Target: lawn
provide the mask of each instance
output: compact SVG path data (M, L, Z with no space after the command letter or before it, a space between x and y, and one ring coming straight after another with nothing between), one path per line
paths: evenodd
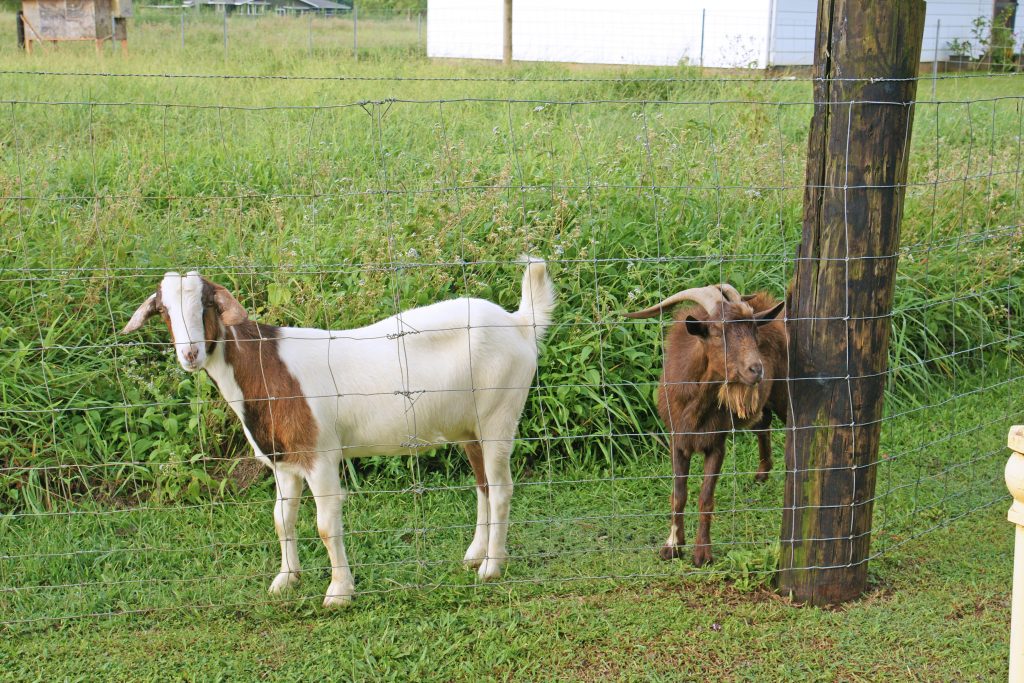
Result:
M739 680L989 680L1004 676L1012 536L1002 478L1007 427L1024 420L1022 201L1020 187L1023 80L1014 75L955 78L920 82L902 235L870 567L873 586L866 598L837 610L797 608L769 590L777 560L783 486L781 428L775 436L777 463L769 482L755 485L756 451L752 436L732 436L717 499L714 566L656 560L667 526L669 462L653 401L664 328L658 321L630 322L620 316L681 288L724 278L743 290L785 291L799 238L810 87L805 79L703 78L697 70L435 62L423 58L416 21L361 21L357 62L347 19L316 20L292 18L232 19L226 56L219 21L188 14L184 49L179 15L144 11L131 28L130 56L74 45L26 56L0 44L0 462L0 674L14 679L316 677ZM306 500L300 524L304 578L296 592L278 600L264 593L277 567L270 481L249 463L240 429L208 379L180 372L158 324L129 339L115 334L165 271L195 269L233 290L255 318L271 323L342 327L362 325L406 307L462 295L486 297L513 308L519 299L520 252L548 257L561 299L512 459L516 481L508 574L499 585L479 587L459 563L472 532L472 476L458 451L347 463L346 540L359 591L353 608L338 614L320 609L327 561Z

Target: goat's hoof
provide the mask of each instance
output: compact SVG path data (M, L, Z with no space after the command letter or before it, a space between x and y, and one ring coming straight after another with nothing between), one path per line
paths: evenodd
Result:
M766 482L769 478L770 474L769 472L757 472L754 478L756 483L762 483Z
M482 565L486 558L486 549L480 550L470 547L467 551L464 557L463 564L466 569L476 569Z
M299 582L299 572L280 572L275 578L269 587L268 592L273 595L279 594L287 590Z
M327 592L323 605L326 608L341 608L350 605L353 599L354 589L353 585L346 585L336 586L332 583Z
M697 546L694 551L693 560L694 566L699 568L711 564L713 561L713 557L709 546Z
M486 559L479 565L478 575L481 581L495 580L501 577L502 570L501 561L491 558Z
M667 561L681 557L683 553L683 545L666 545L660 548L659 553L660 558Z

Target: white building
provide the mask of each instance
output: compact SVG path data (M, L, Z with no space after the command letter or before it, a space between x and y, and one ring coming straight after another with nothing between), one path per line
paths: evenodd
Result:
M733 0L714 3L698 0L513 0L513 56L514 60L647 65L675 65L682 63L721 68L812 65L817 0ZM503 49L503 0L428 0L428 56L501 60ZM992 18L994 0L928 0L922 61L929 62L936 57L936 36L940 61L949 57L949 42L955 39L974 42L971 23L978 17Z

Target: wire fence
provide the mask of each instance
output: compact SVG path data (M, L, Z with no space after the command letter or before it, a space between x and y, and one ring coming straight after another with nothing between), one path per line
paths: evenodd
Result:
M668 530L671 428L659 420L655 400L670 316L634 322L623 316L688 287L720 283L784 298L800 240L810 79L458 77L334 78L329 93L308 78L14 70L0 71L2 126L0 320L0 622L11 628L66 619L323 600L331 566L306 499L296 537L304 580L288 594L265 595L281 560L273 531L274 479L253 459L240 423L207 375L182 372L166 329L155 320L133 337L115 335L168 271L196 270L229 290L260 323L338 330L335 339L373 336L350 331L418 306L463 296L485 298L513 312L521 300L522 252L547 259L559 299L515 437L508 570L492 584L480 583L461 561L476 528L476 483L461 449L410 428L397 457L367 457L343 461L345 538L359 600L411 589L475 589L489 584L561 592L577 581L651 581L697 574L734 580L742 589L764 585L775 571L782 515L784 423L775 421L771 433L776 466L761 484L754 435L731 427L715 500L712 565L697 569L690 560L697 514L688 508L682 559L658 559ZM871 560L1006 498L1001 479L1005 425L1022 421L1024 226L1020 193L1024 87L1015 73L937 78L937 97L920 83L906 193L872 536ZM413 415L428 389L416 386L414 366L400 385L365 388L337 397L358 401L389 394ZM700 486L699 457L688 483L694 495ZM456 401L438 392L425 401Z

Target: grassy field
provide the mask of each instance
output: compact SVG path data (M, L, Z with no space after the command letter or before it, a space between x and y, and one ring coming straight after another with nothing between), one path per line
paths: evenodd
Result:
M856 680L985 680L1002 676L1010 561L1002 477L1007 426L1024 420L1022 346L1021 80L1015 76L947 80L920 84L893 323L892 370L879 466L870 596L840 611L793 608L766 589L776 566L783 474L756 486L753 438L731 438L713 530L717 561L709 570L654 559L666 525L669 468L652 402L663 330L658 323L626 324L619 314L689 285L724 278L741 288L784 292L799 238L810 86L805 80L702 81L695 70L438 63L423 59L415 21L361 22L358 63L345 19L316 20L310 55L306 19L232 19L227 57L217 21L190 17L183 49L178 15L146 13L133 25L130 57L70 45L26 56L0 45L0 589L0 677L235 679L251 672L280 677L597 678ZM519 300L517 255L526 250L550 258L561 306L520 431L509 574L499 586L480 587L457 565L471 532L471 477L457 452L355 462L344 473L353 494L344 514L359 595L352 611L328 615L319 610L327 560L306 509L302 518L304 581L296 594L276 603L263 593L276 568L270 481L245 465L245 439L208 379L179 372L158 325L129 340L114 335L165 270L197 268L234 291L255 317L266 322L340 327L364 324L405 307L464 294L491 298L510 308ZM257 79L33 75L22 71L242 75Z

